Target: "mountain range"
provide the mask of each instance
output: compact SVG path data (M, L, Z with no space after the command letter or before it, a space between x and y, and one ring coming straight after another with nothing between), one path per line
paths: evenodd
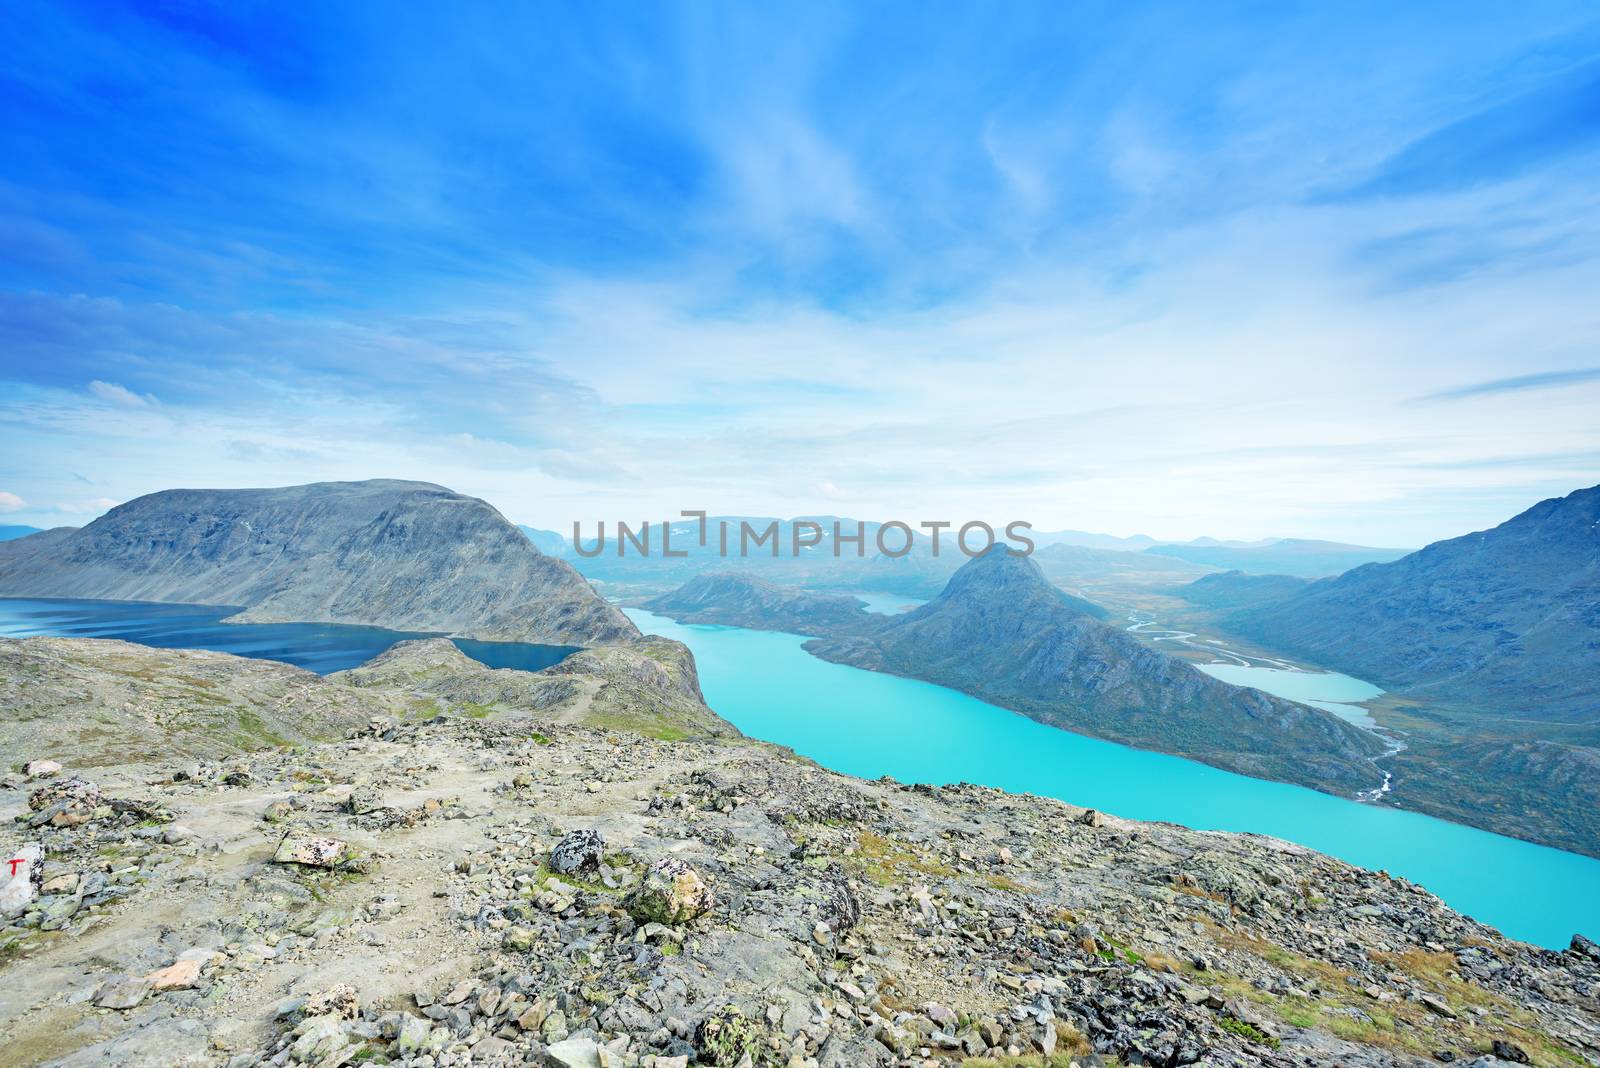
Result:
M0 596L137 600L238 606L237 622L352 622L404 630L448 632L477 638L584 645L631 640L639 634L621 611L601 598L570 565L542 553L489 504L433 484L395 480L371 480L267 489L162 491L120 505L83 528L58 528L0 544Z
M40 532L41 528L23 525L0 525L0 541L7 541L21 538Z
M1334 575L1368 563L1393 561L1407 555L1411 550L1360 546L1334 542L1300 539L1277 539L1253 545L1217 544L1156 545L1145 550L1146 554L1172 557L1203 565L1258 574L1279 574L1311 578Z

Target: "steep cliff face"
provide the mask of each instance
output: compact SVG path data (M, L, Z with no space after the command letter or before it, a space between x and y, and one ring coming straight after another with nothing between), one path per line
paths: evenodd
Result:
M62 597L238 605L238 621L309 621L372 624L398 629L445 631L489 639L591 644L633 639L638 632L618 609L604 601L568 564L543 555L489 504L428 483L376 480L251 490L170 490L135 499L79 530L50 531L11 543L0 557L0 595Z
M891 622L877 635L815 640L805 647L822 658L947 685L1018 711L1044 723L1140 747L1186 756L1228 769L1347 794L1376 786L1382 777L1370 760L1384 752L1384 742L1324 711L1219 682L1179 660L1145 646L1120 629L1101 623L1048 583L1032 560L993 552L964 565L937 599Z
M1599 485L1540 503L1493 529L1434 544L1389 564L1372 564L1314 584L1293 597L1230 615L1223 625L1279 650L1345 671L1405 694L1515 719L1595 722L1600 713L1600 489Z

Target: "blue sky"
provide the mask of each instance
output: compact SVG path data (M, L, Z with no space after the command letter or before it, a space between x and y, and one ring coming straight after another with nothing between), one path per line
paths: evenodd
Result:
M835 513L914 519L986 517L1165 537L1298 535L1407 546L1495 523L1531 503L1600 480L1600 15L1595 4L861 4L77 5L9 5L0 15L0 523L79 524L115 502L172 485L257 485L384 476L425 478L488 498L514 519L550 526L678 512Z

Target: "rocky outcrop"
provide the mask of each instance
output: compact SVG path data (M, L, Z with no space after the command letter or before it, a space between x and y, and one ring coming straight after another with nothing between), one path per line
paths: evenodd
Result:
M72 741L74 767L83 768L184 756L193 759L212 760L267 746L297 744L341 735L390 710L390 704L361 691L332 684L319 675L283 664L202 651L157 649L119 641L52 638L0 639L0 752L44 758L65 740Z
M745 573L721 571L700 575L677 590L646 601L642 607L680 622L725 625L817 636L874 632L886 619L867 611L863 602L851 596L816 593L798 587L778 585Z
M576 716L594 724L610 724L664 737L738 734L735 729L705 706L691 652L681 643L652 635L629 643L584 650L541 672L491 669L471 659L445 638L402 642L362 666L329 676L330 681L369 691L409 693L416 708L431 712L451 707L485 713L494 710L550 711L568 720Z
M69 597L239 606L238 622L304 621L370 624L403 630L445 632L487 639L586 645L632 639L638 632L620 611L600 597L567 563L543 555L489 504L428 483L377 480L249 490L169 490L120 505L84 528L51 530L0 546L0 596Z
M1420 1067L1429 1063L1600 1064L1600 949L1581 936L1562 952L1522 945L1448 908L1421 887L1271 839L1140 823L1050 800L975 787L871 783L827 772L774 747L733 737L671 741L547 709L453 708L422 720L380 716L339 739L200 763L176 757L94 769L101 798L86 822L30 827L0 933L0 1059L14 1064L242 1067L382 1063L416 1068L475 1065L828 1068L986 1064ZM326 681L400 710L419 699L399 667L418 648L390 659L391 684ZM19 815L41 784L0 779L0 810ZM48 755L82 780L70 721ZM78 675L71 682L108 690L125 683ZM166 711L176 750L188 721ZM285 717L316 690L287 692ZM0 702L0 723L18 716L17 705ZM381 804L351 804L364 790Z
M1371 761L1388 749L1382 740L1324 711L1217 681L1179 660L1144 645L1121 629L1098 622L1047 582L1033 561L997 550L964 565L936 600L895 619L873 636L813 640L804 648L825 659L938 683L1015 710L1047 724L1148 749L1182 755L1244 774L1293 782L1347 795L1378 786L1383 777Z

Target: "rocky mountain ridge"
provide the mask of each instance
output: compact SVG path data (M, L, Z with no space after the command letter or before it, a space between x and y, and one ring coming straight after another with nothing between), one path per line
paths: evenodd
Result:
M486 639L588 645L633 639L638 630L566 563L543 555L489 504L432 484L392 479L251 490L168 490L129 501L80 529L63 528L0 544L0 595L198 603L239 606L238 621L359 623L405 630L439 631Z

